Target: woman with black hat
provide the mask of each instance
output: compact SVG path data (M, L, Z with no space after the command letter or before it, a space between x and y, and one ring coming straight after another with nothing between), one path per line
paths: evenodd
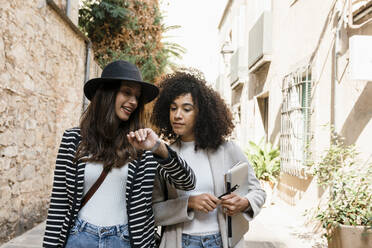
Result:
M91 101L81 120L79 127L66 130L63 135L57 157L53 185L44 238L43 247L154 247L154 220L151 203L154 177L158 174L178 189L189 190L195 188L195 175L187 165L174 151L164 144L152 130L142 126L142 117L144 104L150 102L157 96L159 91L156 86L142 81L140 73L136 66L126 61L115 61L105 67L100 78L91 79L84 85L84 94Z

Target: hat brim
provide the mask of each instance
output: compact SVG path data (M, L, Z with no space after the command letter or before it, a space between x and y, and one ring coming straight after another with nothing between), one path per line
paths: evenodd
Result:
M159 93L159 88L153 84L142 81L135 80L126 78L95 78L87 81L84 86L84 93L87 99L91 101L94 96L96 91L100 85L101 83L110 81L114 82L118 82L122 81L138 83L141 85L141 94L143 101L144 99L144 103L150 102L156 98Z

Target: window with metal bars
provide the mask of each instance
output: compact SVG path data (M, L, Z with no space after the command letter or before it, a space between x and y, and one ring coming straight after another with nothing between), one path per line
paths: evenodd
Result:
M283 100L281 110L281 126L280 141L281 163L281 171L294 176L300 177L304 177L304 167L305 169L308 153L308 147L310 139L310 120L311 80L311 68L308 66L299 69L296 71L284 77L282 88Z

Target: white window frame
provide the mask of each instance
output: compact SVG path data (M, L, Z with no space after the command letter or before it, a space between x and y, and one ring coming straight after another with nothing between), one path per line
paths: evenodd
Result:
M302 178L306 177L305 172L306 164L309 156L308 151L311 134L310 133L310 127L311 111L310 107L311 101L312 71L310 66L305 66L285 76L283 80L282 90L283 98L281 109L281 126L280 141L281 163L281 171L294 176Z

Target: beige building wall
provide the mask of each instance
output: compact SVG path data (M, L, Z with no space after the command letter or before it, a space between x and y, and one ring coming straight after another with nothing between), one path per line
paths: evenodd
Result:
M330 139L329 129L326 125L333 124L338 132L345 137L346 144L356 144L357 148L361 153L360 158L366 160L372 156L369 142L372 138L372 82L352 80L350 75L349 46L349 37L355 34L366 35L372 35L372 23L368 24L362 28L354 30L341 25L336 49L338 53L335 58L335 33L344 1L323 0L303 1L273 0L264 5L264 1L247 0L245 4L247 13L247 30L251 28L262 11L270 9L272 16L272 47L271 62L262 66L257 71L248 74L248 80L244 82L242 94L240 99L241 109L241 122L239 126L241 135L237 137L243 147L250 140L257 142L265 136L265 129L260 110L260 98L269 97L268 110L267 141L279 145L281 122L282 84L285 76L303 66L311 64L312 85L311 98L311 125L310 129L313 136L311 142L312 157L316 160L329 145ZM319 190L314 180L309 176L303 179L285 173L280 177L279 196L292 205L307 207L317 203L323 192ZM220 30L222 45L225 37L223 30L229 30L228 22L224 20L225 25ZM224 19L233 18L234 12L225 11ZM227 83L221 91L232 91ZM230 102L236 101L230 98Z
M258 119L255 120L252 116L255 107L253 99L256 90L249 85L258 83L254 75L250 75L248 71L248 32L263 11L271 9L271 0L256 0L252 1L244 0L237 0L235 1L229 0L219 24L219 39L221 55L220 58L220 73L219 77L220 81L217 88L226 101L230 105L234 115L235 128L233 138L241 147L246 147L251 139L257 141L264 135ZM233 76L237 73L237 77Z
M82 89L85 78L86 52L86 41L82 38L44 1L35 0L31 1L18 1L2 1L0 5L0 196L0 243L21 233L45 219L49 202L56 156L62 134L65 129L78 125L82 109L83 93ZM100 72L95 62L91 60L90 76L95 76ZM73 22L77 24L77 14Z

